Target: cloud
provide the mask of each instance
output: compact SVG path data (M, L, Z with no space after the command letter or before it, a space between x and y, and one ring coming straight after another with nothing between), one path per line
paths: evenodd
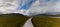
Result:
M16 0L11 0L13 1L8 0L10 1L4 0L0 0L1 1L0 4L0 12L3 14L9 13L13 13L16 12L16 8L18 7L18 4Z
M26 5L25 3L27 3L27 0L25 1L23 1L22 5L20 5L21 3L22 2L17 3L18 1L19 0L12 2L6 2L1 0L0 5L0 13L4 13L2 14L6 13L4 14L9 13L15 13L13 12L19 13L25 15L32 15L43 14L47 13L50 14L48 13L60 12L60 0L56 0L58 1L54 0L56 1L52 0L47 1L45 0L46 1L42 0L44 2L41 2L41 0L36 0L34 3L33 2L27 10L21 9L19 11L18 6L22 6L25 4ZM28 5L29 5L29 4L28 3ZM24 12L24 13L23 14L23 12Z
M59 14L60 12L60 0L54 1L56 0L52 0L47 2L41 2L38 0L34 3L33 4L29 9L29 12L26 13L30 13L27 15L32 15L43 14L51 14L49 15L54 14ZM42 1L43 1L44 0L42 0Z

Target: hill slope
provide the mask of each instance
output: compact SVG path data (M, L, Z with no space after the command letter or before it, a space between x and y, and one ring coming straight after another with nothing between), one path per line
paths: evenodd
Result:
M0 17L0 27L22 27L26 20L30 18L26 16L24 16L21 14L12 13L10 14L1 14Z

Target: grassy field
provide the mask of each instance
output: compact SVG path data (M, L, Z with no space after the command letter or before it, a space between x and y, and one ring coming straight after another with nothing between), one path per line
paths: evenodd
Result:
M32 20L31 20L34 26L35 27L60 27L60 18L52 18L48 16L34 16Z
M0 17L0 27L22 27L26 20L30 18L29 17L21 15L22 14L1 14Z

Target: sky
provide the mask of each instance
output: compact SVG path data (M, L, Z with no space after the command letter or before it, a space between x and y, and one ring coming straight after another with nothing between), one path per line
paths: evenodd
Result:
M50 14L48 13L60 12L60 0L0 0L0 14L1 14L14 13L20 13L24 15L31 15L42 14L46 13Z

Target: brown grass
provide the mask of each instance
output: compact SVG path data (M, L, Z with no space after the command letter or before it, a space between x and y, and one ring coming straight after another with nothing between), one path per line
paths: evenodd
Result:
M22 16L17 14L18 15L14 15L10 14L12 15L1 15L0 18L0 27L22 27L26 20L30 18L26 16Z
M53 18L46 16L35 16L34 18L33 16L32 22L35 27L60 27L60 18Z

